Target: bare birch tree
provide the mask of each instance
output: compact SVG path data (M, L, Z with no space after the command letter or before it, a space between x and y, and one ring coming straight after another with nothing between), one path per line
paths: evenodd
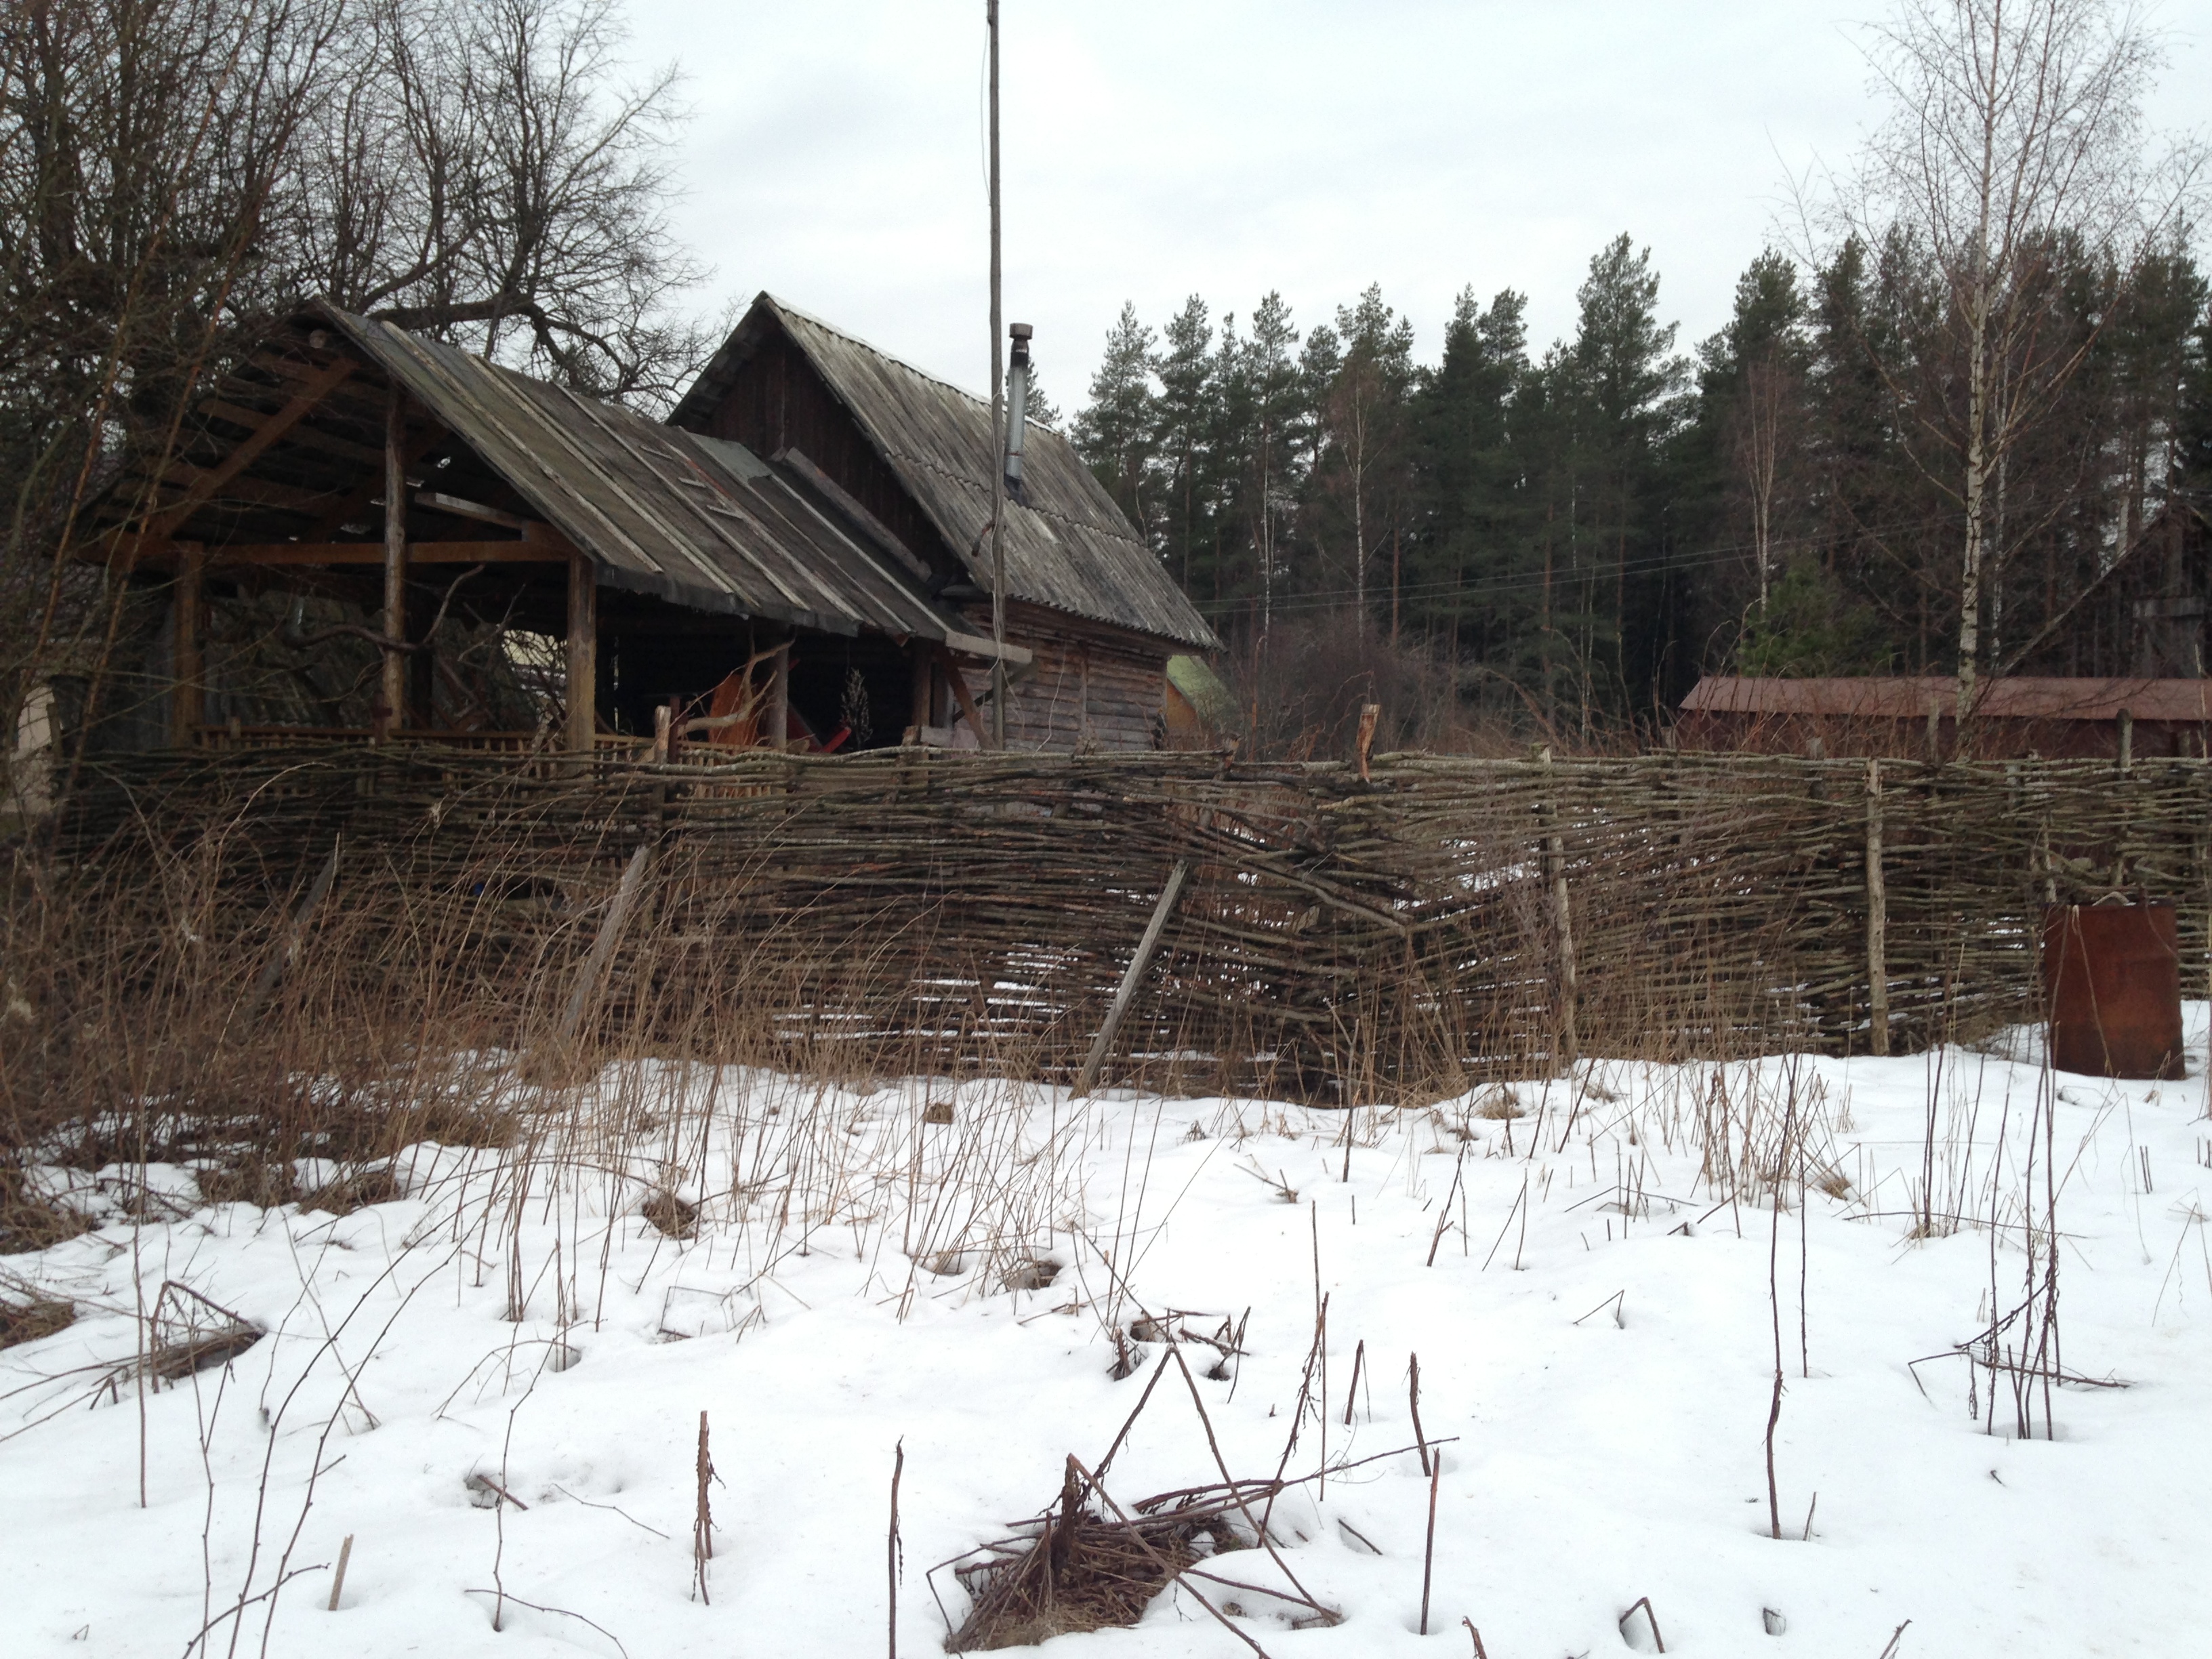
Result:
M1913 361L1877 363L1906 422L1918 432L1916 458L1961 514L1956 710L1963 724L1974 700L1987 574L2003 550L1992 548L1993 486L2010 453L2046 414L2087 356L2091 338L2045 329L2051 282L2063 258L2102 262L2120 274L2115 295L2124 305L2136 273L2176 235L2198 190L2202 155L2185 146L2155 158L2147 152L2141 105L2160 62L2157 43L2132 8L2101 0L1901 0L1891 21L1875 29L1870 58L1892 111L1867 146L1857 172L1837 191L1828 229L1834 240L1902 248L1934 273L1934 289L1908 344Z

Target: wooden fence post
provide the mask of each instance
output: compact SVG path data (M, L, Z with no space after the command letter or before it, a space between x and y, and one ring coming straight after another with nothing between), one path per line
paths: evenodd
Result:
M1547 781L1541 808L1547 827L1545 857L1546 877L1550 887L1558 963L1557 1001L1559 1018L1562 1071L1570 1070L1579 1058L1578 1019L1578 975L1571 922L1571 896L1565 869L1564 838L1559 832L1560 809L1553 780L1553 757L1550 745L1542 746L1540 759Z
M568 574L565 653L566 684L566 739L568 750L588 760L594 752L596 738L596 648L597 643L596 567L590 556L579 552L570 557Z
M396 380L388 387L386 414L383 597L381 627L387 643L382 651L376 736L378 742L407 723L408 662L405 654L392 647L407 640L406 592L408 556L407 525L406 429L404 393Z
M791 642L787 641L776 647L772 661L769 704L766 717L768 748L781 752L788 747L789 706L789 671L792 651Z
M1887 906L1883 842L1884 817L1880 760L1869 759L1866 781L1865 879L1868 909L1866 939L1869 988L1870 1033L1873 1054L1880 1057L1890 1054L1889 1008L1887 963Z

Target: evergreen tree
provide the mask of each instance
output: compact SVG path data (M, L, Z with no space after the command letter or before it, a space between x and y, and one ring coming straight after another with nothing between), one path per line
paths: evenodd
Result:
M1188 594L1220 599L1219 570L1212 556L1211 519L1216 492L1211 472L1214 453L1217 390L1211 353L1212 330L1205 300L1194 294L1164 329L1163 347L1151 365L1160 386L1154 404L1153 452L1162 472L1158 487L1160 552Z
M1316 425L1306 539L1315 555L1312 583L1350 599L1353 632L1363 640L1376 613L1377 592L1395 595L1408 491L1409 402L1414 382L1412 329L1382 299L1378 285L1370 285L1353 306L1338 308L1334 331L1316 329L1310 338L1304 367Z
M1149 533L1154 528L1150 475L1158 416L1151 382L1153 331L1142 325L1133 302L1125 302L1116 323L1108 332L1103 356L1090 386L1089 401L1077 418L1071 438L1078 452L1140 532Z
M1560 366L1570 381L1574 483L1569 568L1586 711L1607 702L1615 714L1639 714L1656 692L1671 653L1677 594L1663 565L1666 543L1660 459L1662 446L1685 412L1676 398L1687 379L1687 365L1673 355L1676 325L1657 320L1658 278L1648 255L1623 234L1596 255L1577 294L1579 317L1576 341Z
M1499 293L1485 312L1468 288L1456 299L1438 368L1420 376L1411 409L1412 482L1402 596L1407 621L1438 642L1452 659L1481 665L1504 682L1516 680L1519 653L1533 629L1534 609L1526 579L1531 551L1517 401L1531 373L1526 349L1525 297L1510 289Z

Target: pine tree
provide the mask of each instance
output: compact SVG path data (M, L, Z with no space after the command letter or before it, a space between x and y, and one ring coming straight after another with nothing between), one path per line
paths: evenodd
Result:
M1148 499L1154 433L1158 420L1151 380L1153 331L1142 325L1133 302L1126 302L1115 325L1108 332L1103 356L1091 382L1088 403L1077 418L1072 436L1076 450L1141 532L1153 530L1153 503Z
M1313 462L1312 528L1309 537L1320 557L1316 575L1325 586L1349 590L1354 633L1364 640L1374 615L1370 578L1402 535L1408 485L1408 404L1413 385L1412 329L1382 298L1379 285L1370 285L1353 306L1339 308L1326 355L1316 343L1322 331L1309 340L1306 370L1319 429Z
M1527 582L1533 545L1529 537L1520 400L1531 370L1526 353L1525 296L1504 289L1483 311L1468 289L1457 296L1438 368L1421 377L1411 412L1413 499L1407 533L1407 620L1438 641L1452 658L1482 665L1506 684L1516 681L1534 620L1534 590Z
M1585 709L1596 702L1602 684L1616 714L1637 714L1656 690L1672 638L1676 594L1663 569L1663 505L1658 490L1660 448L1684 413L1676 398L1686 380L1687 366L1672 353L1677 328L1657 319L1658 276L1651 268L1648 250L1638 251L1625 234L1595 257L1577 296L1580 310L1577 337L1564 364L1577 409L1571 577L1579 593L1577 653L1585 684Z
M1154 404L1153 452L1160 470L1160 549L1165 562L1177 574L1185 592L1194 597L1207 590L1219 599L1218 572L1212 562L1210 523L1215 494L1209 472L1212 461L1217 388L1211 355L1212 330L1204 299L1194 294L1164 329L1164 345L1151 365L1160 386Z

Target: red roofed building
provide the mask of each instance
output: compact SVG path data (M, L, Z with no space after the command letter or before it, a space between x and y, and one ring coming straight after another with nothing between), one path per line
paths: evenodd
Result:
M1674 734L1679 746L1696 750L1920 757L1960 754L1956 680L1949 678L1767 678L1708 676L1683 700ZM2205 756L2212 729L2212 678L2074 678L2022 677L1983 683L1967 723L1965 752L1983 758L2118 757L2124 739L2133 756Z

